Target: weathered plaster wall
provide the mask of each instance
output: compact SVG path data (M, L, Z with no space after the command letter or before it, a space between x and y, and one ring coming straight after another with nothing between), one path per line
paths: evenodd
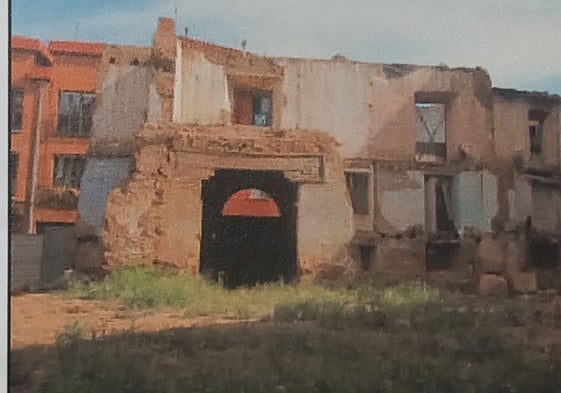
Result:
M457 159L460 147L476 158L488 158L493 152L492 127L492 97L489 75L482 70L448 69L434 67L394 66L353 62L338 58L332 60L282 59L276 61L285 68L282 90L284 95L280 126L284 128L316 128L326 130L342 143L341 152L345 158L360 157L364 158L413 160L415 145L415 93L421 93L425 99L447 102L447 139L449 159Z
M492 174L487 171L469 171L462 172L455 176L452 190L453 196L453 210L455 214L456 227L462 232L467 228L474 228L484 232L491 232L491 223L497 212L498 207L497 204L498 185L497 178Z
M207 60L201 52L179 49L176 65L177 74L175 85L176 91L181 93L175 95L174 112L174 121L180 123L194 123L202 125L213 125L228 124L231 114L231 104L229 100L227 77L223 66L214 64Z
M129 155L134 154L134 135L146 120L147 116L149 96L149 87L152 77L151 69L147 66L121 65L109 64L100 92L97 97L98 102L93 116L93 125L91 133L91 139L90 154L97 155L112 156Z
M497 156L504 159L511 160L515 157L521 157L528 166L532 167L558 169L560 165L560 126L559 107L546 102L534 102L530 96L526 99L520 97L507 99L495 93L493 101L495 148ZM528 127L528 112L533 109L543 109L550 112L544 123L543 134L542 153L530 153L530 141Z
M377 171L376 176L377 184L376 188L377 192L376 227L379 232L386 233L402 232L414 226L424 230L425 224L425 203L424 174L420 171L403 171L382 169Z
M370 120L372 83L377 79L384 79L380 66L363 63L358 63L342 60L338 61L297 59L278 59L278 63L285 68L285 73L282 88L284 99L281 115L280 128L311 128L325 130L342 143L341 152L344 157L368 157L369 136L372 125Z
M560 186L555 187L555 186L533 182L531 186L532 208L532 226L536 229L541 232L552 234L557 233L557 234L561 233L561 193Z
M297 243L300 270L304 274L316 274L327 265L334 263L342 264L346 262L346 248L351 239L353 232L352 209L345 182L342 160L338 162L331 162L325 173L325 182L321 184L310 184L302 183L299 188L298 203Z
M127 185L112 192L109 198L106 216L107 223L104 235L108 266L126 264L149 264L156 260L198 273L201 230L201 181L212 176L215 168L270 170L282 170L286 177L299 184L298 219L298 255L303 273L318 273L326 266L344 258L346 244L352 236L350 201L346 192L342 161L337 155L335 141L323 133L311 131L256 132L254 127L191 127L169 124L165 125L148 125L138 136L139 151L136 157L136 171Z
M86 161L86 168L81 180L80 189L80 196L78 200L78 210L81 220L94 228L97 235L102 233L105 223L105 207L109 193L116 187L120 185L129 178L132 168L132 157L88 157Z
M275 64L271 59L246 52L183 37L177 41L175 64L176 71L174 85L175 90L173 107L174 111L173 122L206 125L227 125L232 123L232 112L233 86L273 90L273 112L277 106L278 102L277 91L272 87L278 84L277 80L282 77L282 68ZM278 115L274 111L273 116L274 129L279 129L277 119Z
M424 260L425 260L425 243L416 239L400 238L402 239L392 238L385 238L376 245L376 256L375 263L372 270L374 274L382 274L388 277L393 277L403 279L414 279L425 276L426 272Z

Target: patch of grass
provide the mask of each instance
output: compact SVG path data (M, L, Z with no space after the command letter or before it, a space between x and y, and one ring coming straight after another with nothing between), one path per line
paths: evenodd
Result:
M226 289L215 283L210 283L203 278L192 275L159 268L127 267L114 272L102 281L75 285L61 294L68 296L99 300L115 300L120 301L130 308L181 308L186 317L207 316L244 319L271 314L275 305L284 302L297 303L309 301L325 303L333 302L339 304L352 302L358 294L341 289L330 289L317 285L285 285L281 283L264 284L252 288Z
M256 317L272 313L274 318L266 322L241 322L235 325L166 330L153 333L126 332L118 335L85 339L78 326L67 326L52 350L44 355L53 361L40 363L48 370L39 382L43 393L61 393L84 391L93 393L110 391L167 393L182 392L424 392L498 393L555 392L561 385L561 354L554 350L542 352L507 341L501 328L529 323L521 303L510 300L471 298L451 295L421 283L408 283L390 286L364 284L352 289L314 285L291 285L273 284L229 290L191 275L153 268L126 268L114 273L103 281L76 286L64 294L102 300L118 300L132 308L182 308L186 316L207 316L241 318ZM38 357L35 349L13 351L12 357L22 369L10 383L28 391L29 362Z
M502 303L489 305L479 302L477 306L465 302L465 298L456 299L451 295L422 283L416 282L385 286L366 283L351 289L334 286L329 287L316 284L287 285L280 283L265 284L254 287L229 290L194 275L156 267L127 267L116 271L102 281L86 283L74 283L69 290L60 293L65 296L118 301L133 309L162 308L181 309L185 317L217 317L238 319L259 318L272 315L277 321L314 321L333 328L344 328L349 325L376 328L393 329L400 328L427 329L435 332L448 329L478 328L486 324L500 323L513 324L521 318L516 303L506 301Z

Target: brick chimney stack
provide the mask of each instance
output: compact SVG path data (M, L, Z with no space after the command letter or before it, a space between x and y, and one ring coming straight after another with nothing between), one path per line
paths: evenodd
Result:
M158 21L158 26L153 38L153 47L154 55L161 58L166 59L174 60L176 53L176 43L175 24L174 20L170 18L160 17Z

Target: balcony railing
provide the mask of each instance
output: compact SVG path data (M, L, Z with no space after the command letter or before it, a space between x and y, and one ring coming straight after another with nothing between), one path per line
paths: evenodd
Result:
M79 190L77 189L62 187L38 187L36 198L36 206L39 208L57 210L77 210Z

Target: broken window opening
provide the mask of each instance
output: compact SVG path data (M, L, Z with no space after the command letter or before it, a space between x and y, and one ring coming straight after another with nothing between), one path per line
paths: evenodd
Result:
M57 132L57 136L68 137L85 137L89 136L93 121L93 106L95 95L88 93L68 92L61 90L59 100L59 111Z
M545 120L547 116L547 112L540 110L530 110L528 113L528 128L530 143L530 152L535 153L541 153L543 146L543 125Z
M54 174L54 180L53 182L54 186L59 187L79 188L81 179L85 168L85 156L81 155L55 155Z
M62 222L38 222L40 221L36 222L36 233L39 234L44 234L58 229L71 227L75 224L74 223Z
M264 217L280 217L281 215L280 210L275 200L267 193L258 189L245 189L237 192L229 197L222 210L222 216Z
M440 162L446 159L446 109L445 104L439 103L432 103L418 102L415 104L416 108L416 160L426 162Z
M425 204L426 226L428 232L445 233L456 233L456 228L454 218L454 213L452 203L452 186L453 178L449 176L427 176L425 179Z
M427 272L445 270L451 269L453 259L456 252L458 248L458 243L453 243L444 242L442 243L425 243L425 260L426 268Z
M17 190L17 178L19 159L19 154L12 152L10 152L9 159L9 194L11 197L15 195Z
M24 90L20 88L10 89L10 103L9 107L10 113L10 132L17 132L21 131L22 127L23 113L23 102Z
M369 271L372 264L372 260L374 255L375 247L373 246L359 246L360 260L360 265L362 270L365 271Z
M553 269L559 266L559 246L557 242L542 240L535 240L530 242L528 249L528 265L537 269Z
M270 91L258 89L236 89L234 92L234 121L236 124L257 126L264 127L270 127L272 123L272 92Z
M345 172L346 183L351 199L354 214L361 215L367 215L370 213L369 202L369 180L370 174L366 172L349 172Z

